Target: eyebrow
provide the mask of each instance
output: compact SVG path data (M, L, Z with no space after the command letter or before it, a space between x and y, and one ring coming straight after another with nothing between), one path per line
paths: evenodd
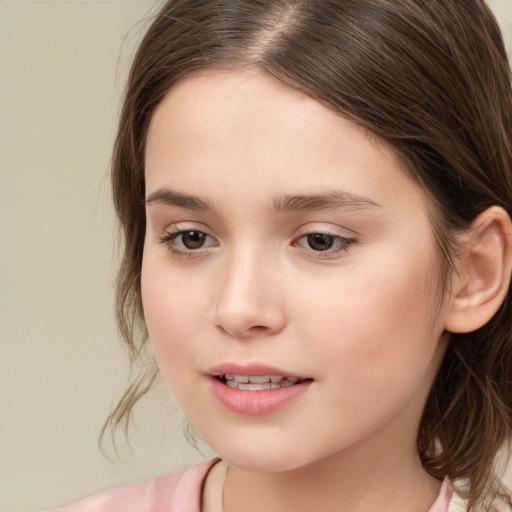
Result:
M299 211L316 211L342 208L357 211L364 210L370 208L379 208L382 206L370 199L350 193L341 191L332 191L327 193L308 195L289 195L281 197L273 202L273 208L278 211L284 212ZM206 199L174 191L167 188L160 188L149 195L146 199L146 204L149 206L155 204L162 204L168 206L175 206L198 211L212 212L216 211L212 204Z
M303 195L295 195L285 196L274 202L274 208L279 211L298 211L302 210L309 211L315 211L342 208L356 211L371 208L379 208L382 206L368 198L342 191L332 191L325 194Z
M146 199L146 205L161 204L168 206L174 206L201 211L214 211L213 205L207 200L195 196L184 194L165 188L161 188L149 195Z

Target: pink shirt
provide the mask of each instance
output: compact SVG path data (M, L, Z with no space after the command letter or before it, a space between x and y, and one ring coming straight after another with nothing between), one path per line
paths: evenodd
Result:
M58 509L54 512L200 512L202 489L207 473L219 459L194 465L181 472L165 475L150 481L133 484L101 492L62 508ZM454 493L450 481L445 479L438 497L428 512L461 512L466 510L463 500Z

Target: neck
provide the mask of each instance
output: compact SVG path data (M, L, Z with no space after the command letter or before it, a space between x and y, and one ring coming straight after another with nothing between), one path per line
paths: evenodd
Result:
M291 510L295 512L308 512L312 510L359 512L375 509L376 502L380 512L427 512L438 494L441 483L426 473L422 467L417 452L415 439L402 439L401 446L385 445L380 438L378 443L366 442L364 447L354 447L294 470L276 473L253 472L230 467L227 473L223 494L224 512L242 511L247 512L281 512Z

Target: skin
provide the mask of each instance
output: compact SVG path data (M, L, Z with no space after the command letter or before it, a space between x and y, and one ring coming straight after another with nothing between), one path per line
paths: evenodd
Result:
M445 302L439 303L439 267L425 193L409 177L396 155L374 137L310 98L257 71L210 71L187 78L167 94L152 118L146 150L147 229L142 270L142 294L147 327L163 377L195 429L229 466L223 494L225 511L372 510L377 502L381 511L428 511L441 485L422 470L416 447L417 430L425 402L446 348ZM312 380L305 392L271 413L252 416L230 411L212 395L210 368L223 363L271 365ZM285 201L285 197L327 195L331 200L321 208L312 208L311 201ZM327 251L311 245L310 233L327 233L334 243ZM206 234L202 243L190 248L191 230ZM200 199L186 202L176 193Z

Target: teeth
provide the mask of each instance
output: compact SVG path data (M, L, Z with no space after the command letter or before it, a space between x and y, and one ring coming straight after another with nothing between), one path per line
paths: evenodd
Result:
M267 383L269 383L271 379L270 376L266 375L268 376L248 376L249 382L256 384Z
M270 381L265 383L257 383L239 384L238 389L244 390L255 391L270 389L271 389L271 385Z
M220 379L230 388L243 390L256 391L270 389L278 389L278 388L291 386L298 383L301 380L297 377L269 376L271 375L259 376L237 375L233 374L220 375Z

